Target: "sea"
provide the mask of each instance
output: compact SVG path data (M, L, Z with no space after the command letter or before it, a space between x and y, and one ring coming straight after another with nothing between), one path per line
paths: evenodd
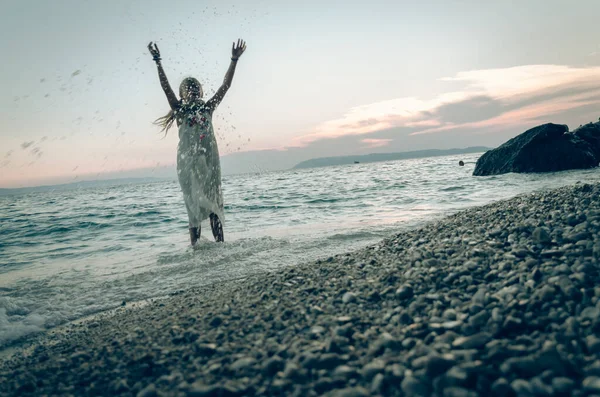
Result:
M472 173L479 154L449 156L226 176L223 180L225 208L225 243L214 243L208 224L203 225L201 240L197 249L190 248L186 210L177 180L107 186L4 196L0 197L0 350L10 347L36 333L126 304L170 296L188 289L226 280L240 279L259 272L271 271L355 250L469 207L481 205L520 194L583 182L600 182L600 169L542 174L511 174L475 178Z

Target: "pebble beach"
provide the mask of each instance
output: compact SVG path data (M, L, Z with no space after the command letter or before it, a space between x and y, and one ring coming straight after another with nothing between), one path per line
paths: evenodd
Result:
M28 341L0 361L0 396L89 395L132 396L360 396L600 396L600 184L578 184L568 187L522 195L464 211L389 238L361 250L287 268L189 290L140 305L125 304L120 309L47 332Z

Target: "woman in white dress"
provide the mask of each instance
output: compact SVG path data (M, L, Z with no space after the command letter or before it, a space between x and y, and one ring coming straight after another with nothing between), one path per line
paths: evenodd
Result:
M194 246L200 237L201 230L200 223L209 217L213 236L217 242L224 242L222 221L224 217L219 154L212 123L212 115L231 85L238 59L246 49L244 40L239 40L233 44L231 62L223 83L212 98L206 102L202 100L203 94L202 86L197 79L190 77L184 79L179 88L180 98L179 100L171 88L161 64L160 52L156 44L150 43L148 48L157 66L160 82L172 110L165 116L155 121L166 133L175 120L179 128L179 139L177 159L178 178L183 194L189 220L190 243Z

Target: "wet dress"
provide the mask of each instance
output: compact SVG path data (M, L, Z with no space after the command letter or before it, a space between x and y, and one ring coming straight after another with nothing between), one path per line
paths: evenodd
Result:
M189 227L199 227L201 222L209 217L211 213L216 214L222 222L224 221L223 200L221 186L221 172L219 154L212 123L212 117L213 109L201 101L190 105L182 105L176 115L179 126L179 140L177 158L177 168L178 178L183 194L189 221Z

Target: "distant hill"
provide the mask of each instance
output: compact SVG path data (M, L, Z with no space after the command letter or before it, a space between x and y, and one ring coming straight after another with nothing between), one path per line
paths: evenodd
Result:
M14 195L52 191L61 191L72 190L95 187L99 187L128 184L147 183L162 181L167 180L172 180L172 178L162 178L149 177L145 178L124 178L103 180L87 181L82 181L64 184L17 188L0 188L0 196Z
M459 149L448 149L446 150L436 149L391 153L377 153L364 155L346 156L329 157L312 159L301 162L294 166L293 169L309 168L341 165L352 164L356 162L367 163L407 159L420 158L475 153L486 152L492 148L478 146Z

